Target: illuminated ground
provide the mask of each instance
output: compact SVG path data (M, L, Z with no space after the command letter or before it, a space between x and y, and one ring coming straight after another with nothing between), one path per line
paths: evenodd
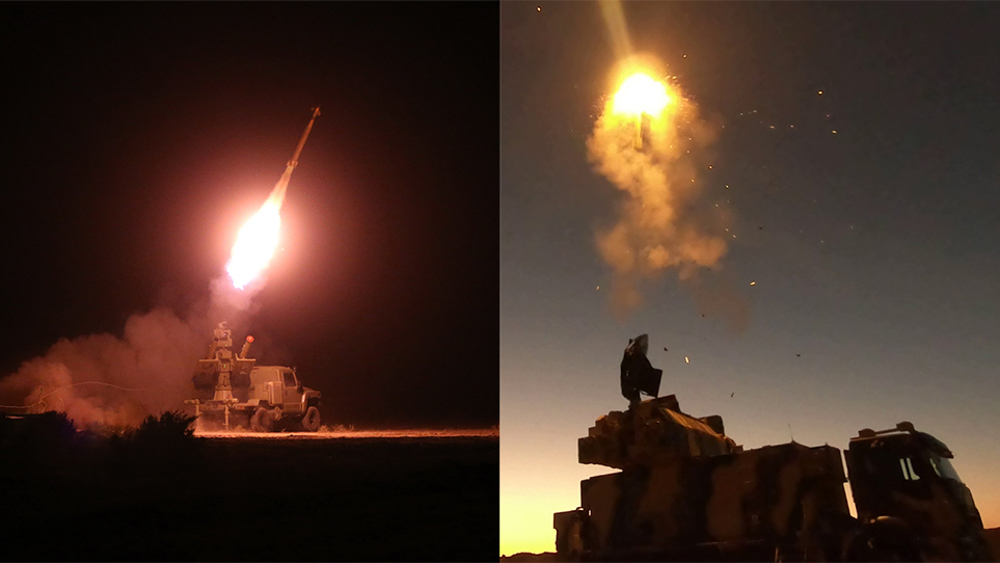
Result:
M245 432L203 431L196 432L196 436L206 438L226 438L230 439L243 438L282 439L340 439L385 438L389 439L402 438L499 438L499 429L454 429L438 430L422 429L400 430L358 430L336 431L302 432L277 432L267 433Z

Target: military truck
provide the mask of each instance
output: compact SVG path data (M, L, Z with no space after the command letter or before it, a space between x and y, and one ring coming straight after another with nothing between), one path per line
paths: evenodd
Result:
M852 560L867 557L898 557L908 560L993 561L992 551L985 540L983 524L969 487L964 484L950 461L955 456L944 443L929 434L916 430L911 422L901 422L893 429L878 431L863 429L851 440L845 454L852 492L860 526L845 549L845 556Z
M642 561L665 560L706 561L989 561L992 556L983 537L982 521L969 490L951 465L952 453L942 442L905 421L886 431L861 430L844 453L858 518L851 516L844 488L846 481L840 449L829 446L809 447L794 442L745 451L725 435L721 416L696 418L681 412L675 396L646 400L624 412L613 412L600 418L586 437L579 439L579 461L618 468L622 471L581 481L581 506L575 510L555 513L557 559L565 561Z
M256 432L270 432L274 430L294 429L317 432L321 423L319 408L322 393L303 386L294 368L279 366L257 366L255 360L247 356L254 337L248 336L239 355L232 353L232 332L224 321L215 330L207 358L199 360L192 379L196 397L184 403L194 405L196 415L201 423L226 429L241 426Z

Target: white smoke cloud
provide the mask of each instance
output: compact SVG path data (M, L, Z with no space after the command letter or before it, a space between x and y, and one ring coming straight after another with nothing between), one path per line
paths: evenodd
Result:
M263 287L263 282L255 283L245 291L236 290L227 276L211 282L210 298L182 317L171 310L162 307L131 315L126 322L121 336L99 334L60 339L42 356L24 362L16 372L0 379L0 405L33 405L32 410L56 410L64 412L80 427L96 423L110 425L135 424L148 414L184 408L184 401L193 395L191 379L197 359L206 355L214 326L224 320L234 328L245 325L255 311L253 297Z

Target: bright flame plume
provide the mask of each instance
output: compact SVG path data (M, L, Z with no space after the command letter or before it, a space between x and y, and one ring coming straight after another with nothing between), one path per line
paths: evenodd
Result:
M613 98L612 111L617 114L626 114L638 117L644 113L654 118L659 118L664 109L671 101L664 83L657 81L641 71L626 78Z
M241 290L267 268L277 246L281 221L280 212L290 180L291 175L298 163L298 159L316 119L321 114L318 106L313 109L313 114L284 172L259 212L242 227L232 250L231 258L226 267L235 287Z
M726 239L711 232L712 228L692 210L702 186L696 179L704 165L698 162L704 148L714 140L714 130L699 117L697 108L676 83L653 79L655 62L634 59L623 61L617 92L609 97L587 143L589 157L596 170L626 195L616 224L597 233L597 247L603 259L615 271L610 296L617 312L624 313L641 303L639 288L643 280L652 278L675 267L681 280L691 279L700 268L714 268L727 251Z
M239 232L226 268L236 288L243 289L264 270L268 267L277 246L281 221L280 214L292 169L291 165L283 175L259 211L245 223Z

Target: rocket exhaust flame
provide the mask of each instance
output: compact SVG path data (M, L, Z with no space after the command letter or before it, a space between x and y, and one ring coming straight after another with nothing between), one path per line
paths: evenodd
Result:
M657 81L646 74L639 72L632 75L625 79L613 98L612 103L612 111L617 114L625 114L637 117L644 113L655 119L660 117L664 109L671 101L665 84Z
M671 101L665 85L640 72L627 77L613 98L611 111L615 114L630 116L635 119L636 127L636 150L642 150L642 119L644 114L654 119L658 119Z
M248 220L240 230L231 252L231 257L226 268L235 288L242 289L267 268L277 246L278 238L281 222L280 213L292 172L298 163L298 159L316 118L321 114L317 106L292 157L288 162L286 169L258 213Z
M690 211L701 186L695 180L701 167L696 161L702 148L714 141L714 130L699 117L696 106L683 93L677 84L654 79L658 74L644 71L655 67L655 61L624 60L618 90L608 100L587 141L588 155L596 170L626 195L616 225L597 233L597 247L604 260L614 271L611 295L612 303L619 314L632 309L641 302L639 287L644 279L649 279L675 267L682 281L695 278L699 269L715 267L728 250L725 239L710 232L703 219Z
M242 289L262 271L267 268L276 248L280 226L280 209L283 202L283 189L279 195L277 186L262 207L240 230L235 244L232 249L231 258L226 268L236 288Z

